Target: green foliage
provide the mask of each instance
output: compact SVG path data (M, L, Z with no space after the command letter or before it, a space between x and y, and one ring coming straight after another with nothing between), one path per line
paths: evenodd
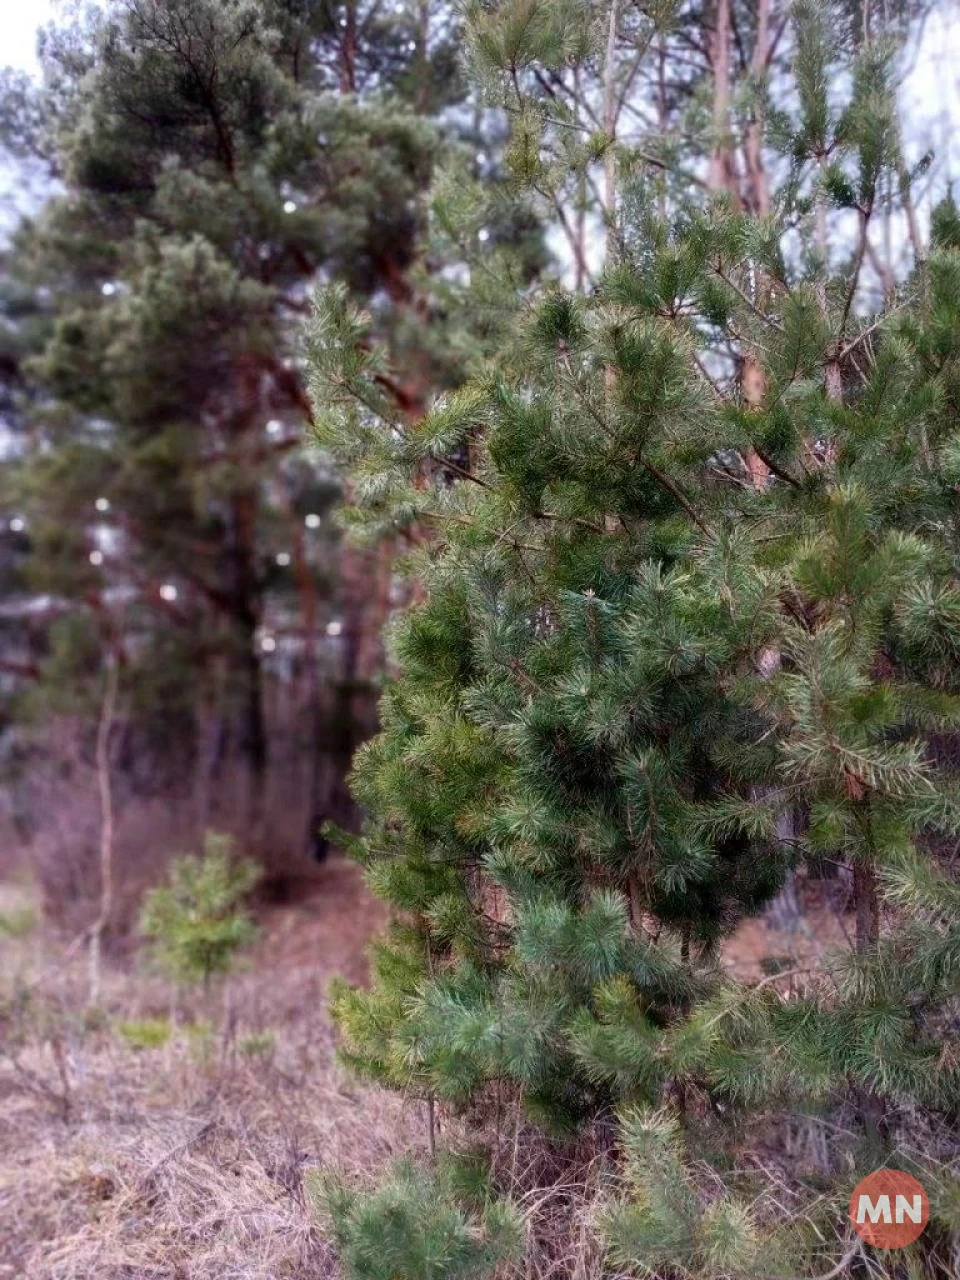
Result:
M114 1029L130 1048L137 1050L145 1050L162 1048L168 1043L173 1029L168 1019L151 1018L138 1020L126 1020L114 1024Z
M522 1238L520 1219L515 1210L503 1200L464 1204L456 1168L445 1164L432 1176L420 1171L411 1161L400 1162L371 1196L361 1196L335 1177L316 1178L308 1189L318 1208L329 1220L348 1280L420 1280L428 1276L438 1280L462 1280L489 1275L497 1264L518 1254Z
M0 912L0 937L6 937L12 939L22 939L27 937L36 930L39 922L37 911L30 904L23 904Z
M272 1058L276 1049L276 1036L272 1031L266 1029L256 1032L252 1032L243 1037L239 1043L239 1048L242 1055L248 1058L267 1060Z
M338 988L334 1003L347 1061L376 1080L465 1112L505 1096L551 1135L612 1134L625 1177L602 1217L612 1267L629 1274L746 1277L842 1272L822 1226L841 1215L847 1172L898 1156L910 1139L908 1116L945 1132L960 1100L958 1065L949 1048L960 990L953 848L960 826L953 756L958 712L957 524L960 268L950 207L938 210L934 251L879 305L861 289L872 219L880 201L909 191L887 40L862 38L833 5L796 6L791 73L776 108L759 85L738 86L733 127L751 131L769 107L769 135L790 162L768 210L752 213L749 198L710 198L675 165L661 178L654 140L599 145L587 106L609 56L614 87L625 70L602 29L547 1L475 7L470 20L479 80L514 123L508 158L513 186L559 211L562 230L598 211L589 194L600 164L620 199L600 212L608 259L593 282L584 263L530 295L517 286L503 350L408 433L384 409L386 366L342 292L318 299L311 359L324 439L358 475L352 519L374 530L420 521L433 535L417 556L426 592L397 623L392 641L399 674L382 701L382 733L356 758L355 791L370 816L356 851L376 891L403 916L376 955L370 989ZM827 860L843 864L852 881L854 944L786 999L773 972L754 985L731 982L718 962L725 937L768 904L798 866L814 872ZM730 1160L738 1128L781 1112L837 1119L832 1168L809 1232L750 1198L755 1186L694 1170L701 1148ZM651 27L606 4L595 14L638 39ZM849 230L852 258L825 234L832 225ZM356 1240L371 1243L377 1222L361 1219ZM471 209L448 198L449 225Z
M239 952L254 941L257 932L243 903L261 875L254 863L232 857L230 838L211 832L206 836L203 855L183 857L173 861L168 883L147 892L140 920L140 933L148 940L154 961L179 982L208 984L212 976L225 975L233 968Z
M323 5L271 0L110 0L63 14L43 40L39 82L0 77L0 148L58 175L41 208L20 222L0 263L0 375L16 444L0 493L3 529L14 512L25 521L17 556L18 592L55 597L56 619L30 639L31 662L21 664L39 686L16 707L18 714L94 713L107 637L130 650L123 677L141 734L176 783L185 783L202 704L228 725L227 739L248 768L252 809L268 762L263 688L284 647L269 648L265 625L302 635L298 606L318 615L317 664L335 664L346 646L326 645L323 627L339 614L345 636L372 629L365 593L338 584L337 533L329 516L340 486L327 461L291 448L309 412L298 359L303 290L319 278L342 282L353 300L376 300L376 331L405 361L414 398L448 377L415 308L415 275L425 240L424 204L437 156L460 131L439 129L435 118L465 96L454 58L460 20L447 4L383 6L370 0Z
M664 1113L630 1111L622 1117L622 1138L628 1196L605 1204L601 1229L608 1244L610 1262L629 1273L654 1279L666 1269L681 1268L705 1280L732 1280L755 1275L757 1263L768 1256L758 1228L747 1206L726 1194L706 1205L683 1162L683 1145L676 1119Z

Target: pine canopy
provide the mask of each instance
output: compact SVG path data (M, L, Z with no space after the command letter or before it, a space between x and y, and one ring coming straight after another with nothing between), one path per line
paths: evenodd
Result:
M624 144L612 163L620 198L603 209L608 255L592 289L572 287L568 276L516 297L509 342L411 430L379 411L375 358L357 341L365 323L337 295L320 297L312 338L323 439L341 448L370 483L358 492L357 521L430 528L416 555L427 589L397 624L381 734L358 757L355 789L370 818L355 851L399 921L376 953L373 988L336 995L347 1060L368 1075L462 1113L504 1089L533 1124L569 1138L612 1131L622 1188L602 1217L612 1265L628 1274L712 1277L820 1274L838 1262L814 1227L777 1223L731 1191L711 1201L685 1165L717 1127L779 1113L845 1118L844 1170L833 1169L827 1200L839 1217L851 1170L918 1161L908 1142L953 1123L960 1084L955 1038L960 952L953 856L960 825L953 741L960 703L956 414L960 348L960 243L951 202L936 210L929 254L884 298L872 303L860 288L867 228L882 191L910 189L893 102L893 47L878 39L848 48L847 102L827 91L833 63L828 10L802 4L794 11L791 113L768 101L767 132L786 163L767 209L666 175ZM513 115L512 161L518 191L556 195L608 162L602 146L561 158L560 132L579 123L544 87L568 59L602 81L601 30L583 32L560 4L479 6L472 29L480 76ZM797 989L733 982L722 966L722 942L744 918L759 915L797 869L833 865L850 878L855 939ZM794 228L813 237L827 215L864 234L852 258L830 264L822 236L813 252L790 240ZM943 1164L924 1172L944 1227L953 1229L956 1179Z

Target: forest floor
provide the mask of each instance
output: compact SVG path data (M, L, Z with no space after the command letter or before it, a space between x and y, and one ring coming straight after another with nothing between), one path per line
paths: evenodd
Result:
M97 1016L87 1012L88 973L80 946L51 937L41 925L26 886L0 885L0 1280L278 1280L337 1276L335 1259L309 1198L310 1170L335 1168L357 1181L368 1181L400 1154L426 1150L423 1108L359 1083L336 1063L334 1033L326 1009L326 987L335 974L363 980L365 945L384 923L383 909L369 897L354 866L334 857L303 900L261 911L262 934L248 966L216 994L182 998L172 1017L170 985L142 971L133 957L117 958L105 968ZM725 948L725 962L741 979L812 964L825 943L842 942L843 918L827 907L818 886L802 886L804 913L799 925L784 932L761 920L743 926Z
M334 1167L351 1177L368 1179L400 1153L418 1149L425 1143L423 1115L394 1096L359 1084L335 1062L333 1030L326 1012L326 987L334 974L363 979L365 943L383 925L383 911L366 893L356 867L334 858L305 901L263 911L261 938L248 966L215 995L182 999L171 1030L170 986L127 963L106 967L98 1018L86 1014L86 958L31 926L31 905L14 885L0 891L0 1005L0 1280L154 1280L222 1280L333 1276L336 1267L305 1192L307 1170Z

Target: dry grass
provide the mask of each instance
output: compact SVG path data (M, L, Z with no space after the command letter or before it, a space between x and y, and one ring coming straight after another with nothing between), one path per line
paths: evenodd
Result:
M29 1280L241 1280L335 1277L336 1260L304 1196L304 1175L318 1167L335 1167L360 1183L371 1182L398 1154L426 1149L423 1114L382 1090L365 1088L336 1065L333 1031L326 1013L326 986L335 972L362 980L364 946L383 923L383 911L366 895L355 867L333 859L301 902L264 913L262 939L248 967L219 994L181 1000L166 1043L136 1049L137 1039L161 1038L171 1013L171 989L137 969L135 955L115 956L104 977L101 1014L94 1020L84 1012L87 977L81 946L30 928L30 904L21 887L0 885L0 918L24 925L0 935L0 1013L5 1005L6 1050L0 1056L0 1276ZM581 1149L555 1148L521 1124L508 1103L496 1115L470 1117L489 1135L496 1183L513 1197L527 1222L524 1280L593 1280L604 1272L591 1208L610 1171L589 1141ZM758 971L762 955L790 953L797 939L756 937L747 930L730 943L730 967ZM457 1124L444 1122L445 1141L457 1144Z
M368 899L353 868L334 860L309 900L265 915L262 941L247 972L233 980L224 993L181 1001L172 1035L156 1048L133 1048L122 1024L169 1017L171 993L167 985L116 962L105 975L102 1018L84 1014L86 975L81 951L32 932L0 939L3 1050L0 1068L0 1276L32 1280L147 1280L178 1277L257 1280L336 1276L335 1261L304 1198L303 1173L315 1166L336 1166L361 1181L371 1180L396 1155L424 1146L423 1118L383 1091L363 1088L336 1066L332 1030L325 1012L325 987L335 971L361 977L363 945L383 920L379 908ZM10 912L17 896L8 889L0 910Z
M81 946L42 930L30 893L16 883L0 887L0 1280L319 1280L339 1276L336 1260L304 1192L305 1177L316 1168L337 1168L359 1185L372 1183L401 1153L427 1154L423 1111L380 1089L364 1087L337 1066L325 990L334 973L363 980L365 945L384 923L383 909L366 895L355 867L333 859L300 902L263 910L263 936L247 968L219 992L180 999L171 1019L171 987L138 970L134 954L116 955L106 969L97 1016L86 1011L87 972ZM606 1274L596 1224L598 1201L618 1188L616 1169L596 1132L576 1145L551 1144L519 1119L514 1098L489 1095L462 1121L441 1117L443 1145L487 1145L495 1184L519 1206L527 1228L524 1258L504 1273L515 1280L597 1280ZM833 1163L823 1129L782 1116L780 1125L743 1133L734 1175L762 1210L760 1217L804 1216L815 1201L801 1194L797 1174L817 1175ZM815 967L825 935L843 934L843 915L805 885L801 927L778 931L767 920L743 926L724 948L724 963L740 976L761 977L770 963ZM837 1242L827 1239L824 1253L831 1258ZM715 1174L703 1164L704 1186Z

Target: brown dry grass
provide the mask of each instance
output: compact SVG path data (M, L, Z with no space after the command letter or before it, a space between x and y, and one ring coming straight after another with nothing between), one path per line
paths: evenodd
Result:
M0 1199L0 1276L37 1280L209 1280L333 1277L336 1263L304 1198L303 1175L310 1168L332 1165L365 1182L399 1154L424 1146L423 1117L391 1095L359 1085L335 1063L333 1033L325 1009L325 987L334 972L361 977L363 945L382 922L381 910L365 893L354 868L336 859L325 868L320 885L304 902L265 913L263 936L248 970L231 981L225 992L181 1001L175 1033L159 1048L133 1049L117 1028L124 1021L169 1017L171 993L167 984L138 972L129 958L105 973L101 1019L84 1014L86 974L80 948L33 933L0 940L0 993L6 1014L0 1026ZM188 1026L202 1020L213 1029L200 1036Z
M334 858L298 902L262 911L263 936L247 968L218 993L180 999L170 1040L156 1048L134 1048L123 1035L123 1023L171 1018L171 987L138 970L134 954L116 955L104 974L101 1009L95 1018L85 1011L87 973L80 945L29 926L29 896L21 886L0 886L0 1280L322 1280L339 1276L336 1259L305 1193L305 1177L316 1168L336 1168L357 1184L371 1184L399 1154L427 1152L423 1110L379 1089L365 1087L337 1066L325 990L334 973L362 981L365 945L384 923L383 909L366 894L355 867ZM519 1120L515 1099L487 1098L465 1123L441 1117L444 1145L486 1137L496 1185L514 1199L527 1225L524 1258L509 1274L529 1280L597 1280L606 1274L595 1221L598 1198L616 1183L596 1134L575 1146L553 1145ZM796 927L778 929L768 920L747 922L724 946L725 965L749 980L789 964L790 982L817 965L825 942L843 938L846 920L821 888L800 885L803 915ZM805 1211L785 1166L818 1169L828 1162L823 1131L802 1124L793 1131L744 1134L739 1173L791 1211ZM3 919L25 924L4 938Z

